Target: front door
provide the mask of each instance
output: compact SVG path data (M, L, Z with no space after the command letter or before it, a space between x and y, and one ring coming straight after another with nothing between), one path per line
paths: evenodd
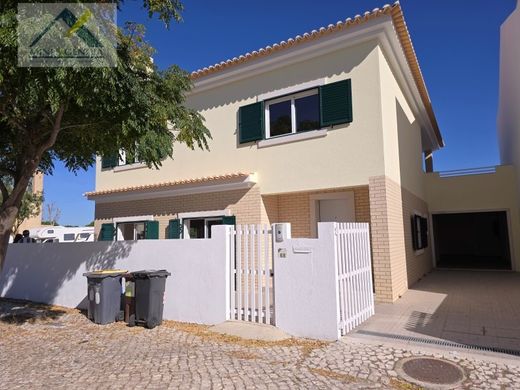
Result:
M325 200L320 200L318 203L318 214L319 212L318 222L348 222L352 220L351 217L346 200L344 199L327 199Z
M354 210L350 207L346 199L328 199L324 200L318 200L318 222L354 222L355 220Z

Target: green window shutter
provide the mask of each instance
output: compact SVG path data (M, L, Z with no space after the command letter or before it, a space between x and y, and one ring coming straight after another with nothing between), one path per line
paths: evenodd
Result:
M236 224L236 217L234 216L224 216L222 219L222 224L227 225L231 225L235 226Z
M325 127L338 124L349 123L353 121L352 100L352 93L351 80L350 79L324 85L320 87L320 123L321 127Z
M116 155L114 156L108 156L102 157L102 169L107 169L115 167L118 165L119 157L120 156Z
M258 102L249 105L243 106L239 108L239 143L241 144L264 139L264 119L265 115L264 110L264 102Z
M182 227L181 220L179 219L173 219L169 221L168 232L168 238L171 239L180 239L182 236Z
M113 224L111 223L105 223L107 224L102 224L101 229L99 236L99 241L113 241L114 239L115 233L115 229Z
M159 221L146 221L145 224L145 239L158 239L159 237Z

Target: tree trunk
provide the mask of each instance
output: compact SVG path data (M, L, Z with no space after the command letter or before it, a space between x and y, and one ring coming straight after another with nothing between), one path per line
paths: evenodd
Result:
M10 237L12 232L12 226L14 225L15 221L18 211L17 207L12 206L10 207L4 207L0 208L0 274L2 271L5 263L6 255Z
M15 182L14 188L7 198L8 199L4 199L0 207L0 275L2 271L5 261L9 239L14 224L24 196L30 181L36 172L44 153L54 145L61 128L61 124L65 108L65 103L60 105L55 117L54 125L49 137L46 141L34 148L30 148L24 156L30 156L30 159L25 159L23 165L20 169L18 178Z
M36 171L37 166L34 162L25 166L19 181L15 185L9 196L0 207L0 275L4 265L10 236L24 196L27 190L30 180Z

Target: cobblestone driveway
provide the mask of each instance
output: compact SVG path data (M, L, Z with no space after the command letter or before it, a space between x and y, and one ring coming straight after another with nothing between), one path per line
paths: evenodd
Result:
M168 322L153 330L127 327L121 323L104 326L91 324L79 311L4 301L0 301L0 389L71 388L180 388L184 389L205 388L361 388L416 389L399 378L394 370L395 361L413 354L405 350L368 344L324 343L294 340L277 343L252 342L210 333L206 327ZM488 362L458 358L449 358L465 367L468 380L463 384L464 388L520 388L520 368L514 365L510 366Z

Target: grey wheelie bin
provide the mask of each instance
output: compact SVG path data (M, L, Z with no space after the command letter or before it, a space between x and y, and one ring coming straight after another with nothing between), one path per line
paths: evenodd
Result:
M121 279L123 274L128 271L122 270L103 270L84 273L83 275L87 277L88 289L88 318L97 324L108 324L119 320L121 315L121 302L122 290Z
M144 270L142 271L132 272L135 284L135 323L138 325L143 325L148 328L151 329L161 324L163 318L164 298L166 278L172 274L164 270Z

